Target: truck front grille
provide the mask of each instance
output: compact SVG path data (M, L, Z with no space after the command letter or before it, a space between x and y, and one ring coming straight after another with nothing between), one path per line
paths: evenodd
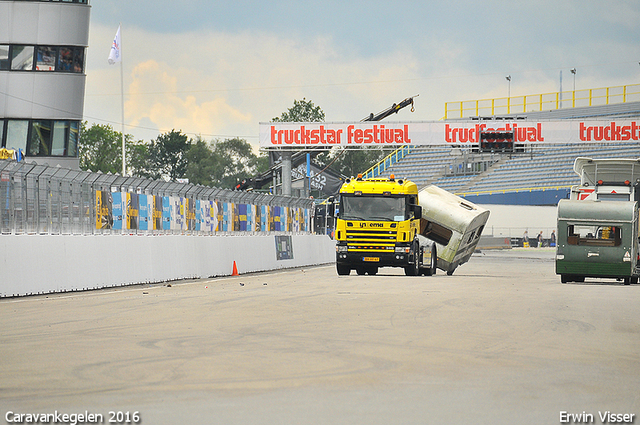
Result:
M346 235L347 243L349 251L356 251L373 252L380 251L385 252L395 250L395 243L397 236L397 232L394 230L347 230Z

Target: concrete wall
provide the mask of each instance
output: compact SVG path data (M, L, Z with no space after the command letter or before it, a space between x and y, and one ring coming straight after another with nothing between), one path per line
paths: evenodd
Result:
M231 275L235 260L239 274L254 272L335 262L335 242L326 236L318 235L292 235L293 259L277 260L275 235L223 236L184 236L178 235L136 236L114 235L96 236L0 235L0 297L4 297L102 288L142 283L161 282L181 279Z
M512 249L511 243L509 237L501 237L485 236L481 236L478 244L476 250L478 251L482 250L486 250L505 249Z

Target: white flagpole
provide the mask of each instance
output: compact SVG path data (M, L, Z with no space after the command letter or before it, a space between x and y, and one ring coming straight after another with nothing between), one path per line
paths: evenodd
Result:
M124 94L123 71L123 60L121 58L120 63L121 83L121 106L122 140L122 176L126 176L126 160L125 147L124 112ZM120 59L122 56L122 35L120 32ZM119 26L121 32L121 23Z
M126 157L125 144L124 121L124 85L122 56L121 29L121 25L120 23L117 31L109 54L108 61L110 65L120 62L121 90L121 121L122 151L122 176L126 176Z

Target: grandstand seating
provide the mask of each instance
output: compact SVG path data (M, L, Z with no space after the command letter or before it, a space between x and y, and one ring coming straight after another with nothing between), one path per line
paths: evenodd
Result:
M447 175L452 168L460 165L460 156L451 156L451 149L433 149L426 147L415 148L400 162L387 169L385 176L392 173L397 176L409 179L417 183L419 187L434 184L453 193L480 192L504 190L554 188L558 187L568 187L579 183L579 177L573 172L573 163L576 157L583 156L595 158L640 158L640 145L636 142L619 142L588 145L568 145L540 146L528 152L508 155L504 155L500 158L494 155L495 165L480 175ZM476 160L484 160L483 155L470 153L465 158L468 164Z

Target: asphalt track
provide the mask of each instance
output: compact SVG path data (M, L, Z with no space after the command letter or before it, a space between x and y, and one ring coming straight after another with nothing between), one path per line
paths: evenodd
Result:
M399 269L381 269L379 276L337 276L333 265L223 278L66 294L0 300L0 413L5 424L9 413L90 413L103 415L108 424L109 412L138 413L143 424L552 424L563 423L562 414L593 414L593 423L601 423L598 412L631 413L636 424L640 406L640 285L625 286L610 280L588 280L583 284L562 284L554 272L553 251L543 249L480 252L451 276L405 277Z

